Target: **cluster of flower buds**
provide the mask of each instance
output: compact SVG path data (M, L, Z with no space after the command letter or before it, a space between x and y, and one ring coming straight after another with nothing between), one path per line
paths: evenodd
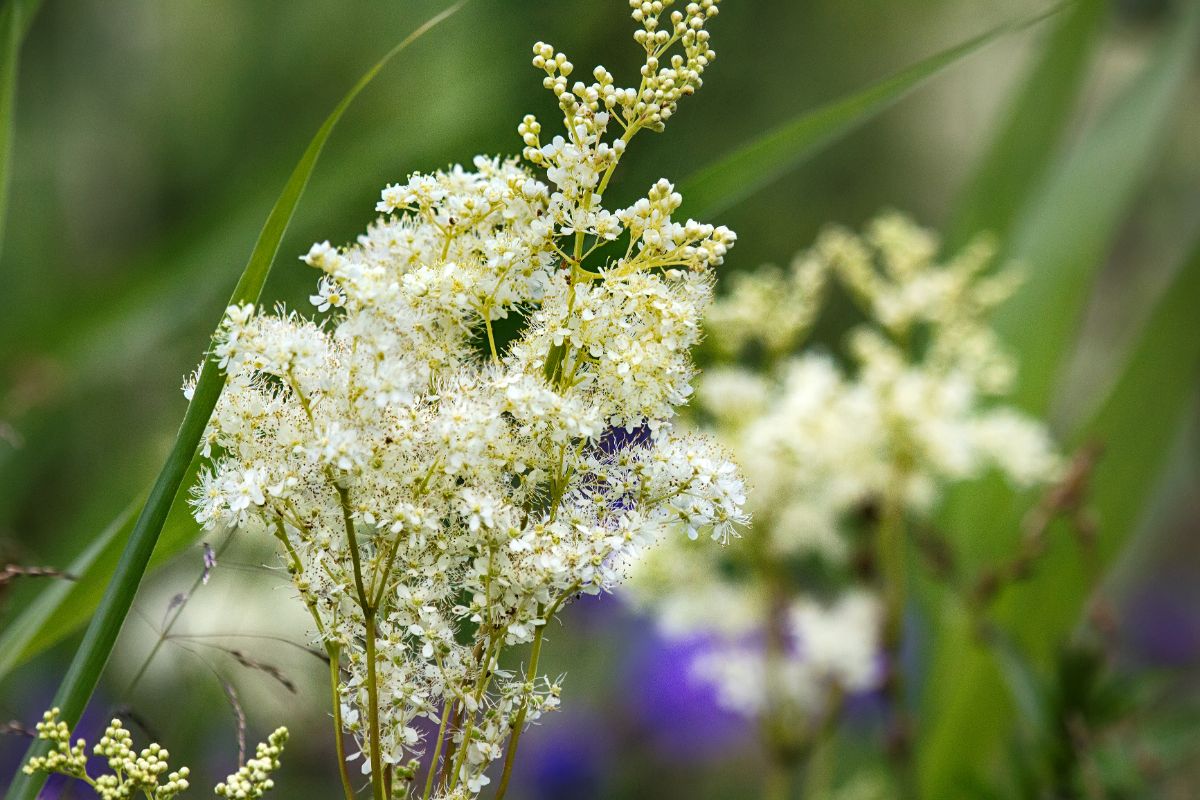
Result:
M86 782L101 800L126 800L141 795L150 800L172 800L189 788L190 771L186 766L171 771L168 751L155 742L139 751L134 749L131 734L117 718L112 720L93 749L94 754L104 758L110 771L93 778L87 771L86 741L79 739L72 746L69 726L60 719L60 709L54 708L44 714L36 729L39 739L49 742L52 748L47 755L32 758L23 768L25 773L41 772L61 774ZM287 735L286 729L280 728L271 737L268 743L260 744L258 758L227 780L231 786L235 776L242 780L232 791L223 783L216 787L216 794L231 798L260 798L273 785L265 774L279 766L278 757Z

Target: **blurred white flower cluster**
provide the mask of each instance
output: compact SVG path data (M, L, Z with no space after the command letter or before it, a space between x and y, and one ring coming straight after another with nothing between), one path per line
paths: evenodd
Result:
M639 87L616 88L604 67L594 69L594 83L569 82L573 64L547 44L536 44L533 62L558 100L566 131L545 144L532 115L520 124L525 160L488 158L387 186L376 209L384 214L350 247L315 244L303 260L323 272L312 300L324 320L246 306L229 308L215 353L229 380L210 425L203 453L211 459L194 492L195 517L206 526L252 527L275 535L327 652L346 669L337 691L341 724L358 740L377 792L402 795L425 753L430 772L425 796L471 797L490 781L485 771L527 722L558 706L559 685L536 671L542 631L555 612L577 594L606 591L622 578L626 565L668 529L725 540L744 521L742 481L720 445L704 434L678 432L671 423L696 371L688 351L698 341L716 267L736 238L727 228L674 219L682 199L664 179L628 209L605 210L602 196L628 142L641 130L659 130L714 57L705 25L718 12L715 0L671 10L671 0L630 3L646 58ZM525 671L501 659L506 647L534 642ZM417 717L427 717L441 732L423 741Z
M717 642L695 665L698 676L715 684L724 704L748 714L790 718L795 725L815 724L840 694L874 688L882 679L881 631L889 614L877 576L862 574L860 562L885 559L873 537L885 507L905 518L929 517L943 488L995 469L1019 488L1053 481L1061 463L1044 425L995 400L1007 391L1016 371L989 325L988 316L1020 283L1013 270L987 271L994 253L982 239L943 264L935 236L893 213L875 220L862 237L838 228L827 231L786 270L771 268L734 276L730 292L708 312L709 348L716 359L759 365L708 368L698 387L699 420L711 425L734 452L752 487L748 504L755 520L752 533L724 552L671 542L640 565L630 588L636 601L653 609L668 634L707 634ZM849 332L846 364L811 348L797 355L834 282L858 301L867 319Z

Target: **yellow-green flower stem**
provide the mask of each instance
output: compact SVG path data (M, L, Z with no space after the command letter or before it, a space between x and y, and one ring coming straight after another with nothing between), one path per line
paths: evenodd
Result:
M796 781L796 769L794 765L782 763L775 759L771 759L767 770L763 792L763 800L790 800L795 791L793 791Z
M513 724L513 728L506 751L502 774L494 800L501 800L505 797L510 780L513 767L528 708L528 694L526 694ZM538 616L543 622L535 633L530 656L530 661L526 674L530 682L536 677L545 628L566 600L579 591L580 586L575 584L559 597L547 611L540 607Z
M368 674L367 682L368 702L368 717L370 744L370 759L372 771L372 788L374 800L385 800L380 741L380 729L376 654L377 640L375 613L374 608L364 608L365 639Z
M491 319L491 303L489 299L489 303L485 303L481 313L484 320L489 349L492 360L494 364L499 364L500 362Z
M487 642L479 662L480 673L472 696L477 710L481 708L484 694L490 684L491 676L490 665L500 649L506 632L506 628L488 634ZM475 712L467 711L466 724L463 728L462 741L457 758L450 775L449 789L452 790L457 786L461 769L465 763L470 735L474 731Z
M326 651L329 659L330 681L330 686L334 727L334 738L340 778L346 800L354 800L355 793L348 770L344 740L343 723L339 690L340 682L340 648L332 643L326 643Z
M575 237L572 255L568 257L559 248L555 247L569 267L571 286L581 280L591 281L604 278L603 272L589 271L581 266L585 257L595 250L599 242L585 253L584 248L586 233L580 230L575 232ZM566 342L553 346L547 356L544 368L544 375L547 381L566 389L571 384L565 377L564 363L570 348ZM594 194L603 195L620 159L620 154L616 154L604 172ZM629 125L621 137L621 141L627 144L642 127L639 121ZM573 309L574 295L573 290L568 296L568 312ZM593 193L590 189L583 200L586 207L590 201Z
M346 800L354 800L355 793L348 773L343 735L343 728L339 688L340 682L340 648L326 638L325 629L316 604L316 599L309 590L297 587L300 595L313 620L317 630L325 642L325 648L329 663L331 700L332 704L334 736L340 778ZM295 548L287 534L284 516L280 514L274 534L281 543L290 559L290 570L296 577L302 574L303 564Z
M521 733L527 713L528 701L525 697L514 721L507 748L500 782L497 791L496 800L503 800L509 784ZM527 675L527 680L532 681L537 671L546 624L539 626L534 636ZM543 610L539 609L539 619Z
M457 699L451 704L453 708L452 719L448 736L446 754L442 764L440 782L443 787L451 787L456 780L454 772L456 750L454 739L454 728L466 711L466 703L461 699ZM483 639L477 639L473 648L473 657L477 665L481 664L487 648Z
M438 769L438 763L447 727L447 721L450 715L450 703L444 703L442 710L439 728L432 757L429 762L426 780L422 800L429 800L434 786L434 779Z
M358 601L364 620L364 630L367 670L369 756L372 770L372 789L374 800L385 800L385 791L380 740L380 727L378 693L376 608L363 581L361 560L348 490L337 481L331 473L330 478L339 496L351 559L354 582Z

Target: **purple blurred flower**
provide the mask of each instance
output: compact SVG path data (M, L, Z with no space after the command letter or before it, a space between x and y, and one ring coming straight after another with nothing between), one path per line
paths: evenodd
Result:
M1165 666L1186 666L1200 661L1200 590L1196 589L1195 576L1172 575L1158 577L1154 582L1140 586L1130 598L1126 618L1125 635L1134 656L1150 663Z
M726 754L737 743L747 741L752 732L747 721L718 706L714 688L694 677L692 663L710 644L705 638L697 637L685 640L668 640L656 634L644 638L635 645L623 671L629 712L652 746L668 758L679 761L700 761Z
M608 734L610 721L574 705L572 710L555 714L546 720L546 726L535 726L522 736L520 753L514 772L516 785L521 789L513 795L534 800L586 800L605 797L604 778L610 771L612 750Z

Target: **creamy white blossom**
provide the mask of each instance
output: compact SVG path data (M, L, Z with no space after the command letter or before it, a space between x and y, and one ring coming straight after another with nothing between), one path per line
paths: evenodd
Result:
M703 312L712 299L713 273L736 238L730 230L676 216L682 197L663 179L628 208L605 209L602 198L627 143L641 130L660 130L714 57L705 25L718 12L715 0L682 5L659 0L631 4L646 57L639 86L619 89L606 69L596 67L592 84L568 81L575 67L547 44L535 45L534 58L563 115L564 132L543 143L540 123L530 115L520 124L524 159L487 157L385 186L375 210L382 215L349 247L317 242L302 259L321 273L311 299L322 319L246 306L229 308L214 355L229 377L204 443L209 462L193 492L194 515L206 526L235 525L276 536L300 595L312 613L319 642L347 669L338 689L339 719L360 745L363 772L388 770L399 794L423 755L447 765L436 797L471 797L489 783L488 766L503 755L510 734L557 707L561 688L535 670L542 629L577 594L609 591L642 554L663 539L707 536L725 542L746 520L744 486L724 447L709 435L679 430L672 422L693 391L691 349L701 340ZM526 674L501 667L504 648L534 642ZM423 742L416 719L424 716L442 729L437 738ZM503 337L495 322L515 317Z
M875 522L885 505L908 517L928 517L946 486L996 471L1020 488L1047 484L1059 474L1061 462L1045 426L1000 401L1016 372L986 318L1018 285L1013 271L987 272L993 251L983 239L943 264L936 236L891 213L872 223L863 237L838 228L828 230L785 271L773 268L738 275L727 294L709 310L710 351L719 361L747 358L761 367L721 366L708 370L698 383L699 419L711 425L735 454L752 488L747 501L756 521L750 534L724 552L672 540L638 566L630 593L636 602L653 610L667 635L703 634L716 642L695 663L696 674L713 683L726 706L795 731L817 724L833 696L878 685L884 620L877 585L854 572L854 552L872 552ZM837 281L861 304L866 320L848 334L845 358L802 347L831 281ZM794 578L815 560L826 578L819 592Z

